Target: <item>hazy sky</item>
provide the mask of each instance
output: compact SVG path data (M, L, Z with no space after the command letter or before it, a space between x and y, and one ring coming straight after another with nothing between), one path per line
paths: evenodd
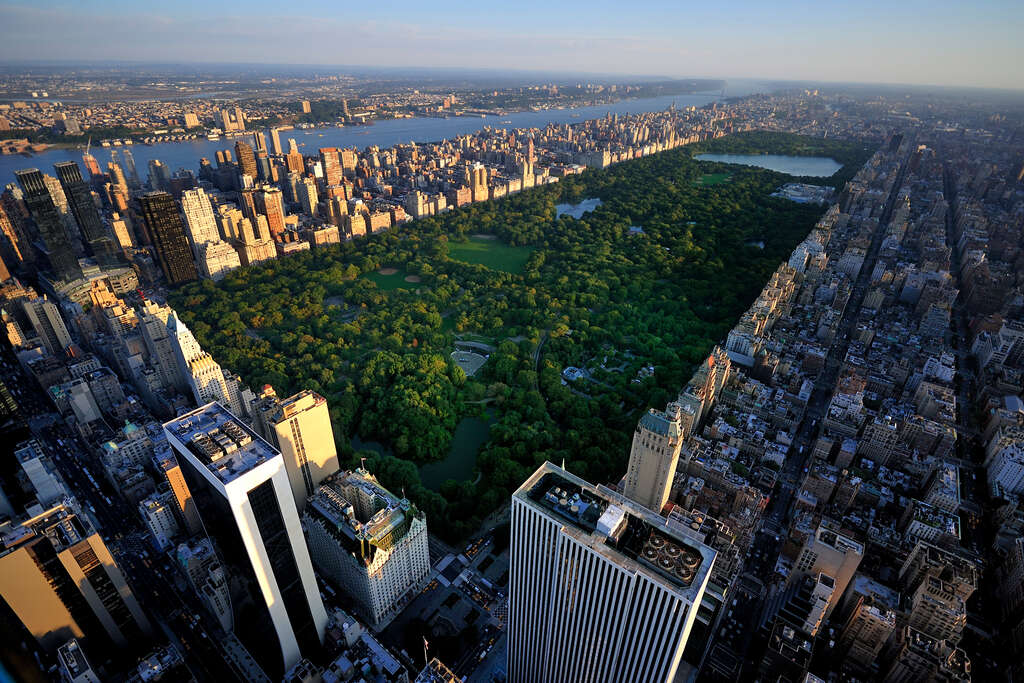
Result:
M966 85L1024 88L1024 0L981 0L974 2L891 0L884 2L773 0L738 2L723 0L630 2L595 0L520 0L515 2L406 0L360 3L321 0L175 1L104 0L0 2L0 60L118 60L175 62L233 62L498 68L703 77L741 77Z

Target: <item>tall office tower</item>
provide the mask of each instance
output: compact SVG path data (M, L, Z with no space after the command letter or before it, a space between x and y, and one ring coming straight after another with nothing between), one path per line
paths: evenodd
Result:
M0 250L6 262L13 266L23 263L32 263L31 246L22 228L20 218L12 215L4 205L6 202L0 201L0 234L3 238Z
M133 189L137 189L141 188L141 181L137 169L132 151L128 148L123 150L124 156L124 168L126 172L128 184Z
M259 215L254 223L247 218L240 218L237 224L237 228L239 236L234 245L239 254L241 264L247 266L276 258L277 254L274 241L270 237L269 229L265 216Z
M305 214L315 217L317 213L318 195L315 178L309 176L302 178L297 187L299 197L299 201Z
M488 181L488 171L486 167L479 163L475 163L471 166L467 167L467 183L471 190L472 198L473 202L486 200L489 198Z
M65 351L72 343L71 338L57 306L45 296L23 301L23 309L33 328L51 354L58 356L64 355Z
M188 533L193 536L202 533L203 529L197 506L189 490L176 458L172 455L158 462L158 467L163 474L168 484L181 518Z
M186 224L191 242L194 248L208 242L217 242L221 240L211 202L202 187L183 191L181 202Z
M149 632L149 624L111 554L86 517L78 514L71 507L61 504L18 523L8 523L0 540L0 593L7 605L45 649L52 651L71 638L85 638L88 645L104 647L110 642L118 646L129 645Z
M302 154L293 146L285 156L285 163L289 172L293 172L301 174L305 173L305 162ZM290 140L290 144L294 146L294 140Z
M60 280L69 281L81 278L83 275L63 221L58 213L41 172L36 169L27 169L14 173L24 191L24 200L29 210L44 244L46 256L54 275Z
M69 203L62 187L58 179L45 173L42 177L56 209L75 248L80 252L80 245L77 243L80 237L77 226L71 213Z
M887 605L877 604L869 597L860 596L857 600L840 634L839 641L840 650L845 652L845 664L862 673L874 674L881 651L897 628L897 613Z
M358 157L357 152L353 149L343 149L340 153L340 158L343 170L346 171L354 171L358 163Z
M281 156L283 153L280 137L280 132L278 128L270 128L271 148L271 153L276 156Z
M321 148L319 152L325 180L327 187L333 186L339 184L343 175L339 155L339 150L336 148Z
M147 352L149 364L156 370L161 388L169 392L176 391L184 392L188 390L188 385L180 371L175 349L175 344L170 335L167 324L170 316L173 312L170 307L160 305L151 300L146 300L138 311L138 328Z
M717 346L697 370L677 400L683 410L683 426L687 433L700 433L701 426L709 414L728 379L731 369L731 362L725 350Z
M920 681L941 681L945 683L969 683L971 679L970 672L970 661L965 652L954 645L928 636L906 626L898 633L893 645L887 652L883 660L891 663L881 680L885 683L916 683Z
M258 176L258 172L255 155L251 146L242 140L237 140L235 144L235 150L238 161L239 174L243 176L249 176L254 182Z
M153 159L148 162L149 177L148 178L150 188L155 191L167 191L170 187L171 174L167 166L157 159Z
M82 157L85 167L91 178L102 175L102 173L98 161L95 156L87 152L85 152Z
M253 142L253 146L256 152L267 152L266 139L262 131L254 131L252 134Z
M98 210L93 201L91 190L82 178L78 164L72 160L55 164L55 170L69 203L73 215L89 247L101 268L112 268L121 265L117 247L104 226Z
M899 585L905 595L911 595L929 578L938 578L950 585L958 597L966 603L978 586L978 568L975 562L956 553L940 548L925 541L918 541L900 569L899 576Z
M360 469L353 472L340 472L324 481L311 499L303 517L312 559L319 571L352 598L359 613L370 624L379 625L397 613L409 592L418 590L431 571L425 516L406 499L400 499L382 487L368 471Z
M111 226L118 244L123 249L131 248L134 244L132 231L128 224L127 219L116 212L111 215Z
M800 580L805 576L814 576L823 573L832 578L835 583L834 591L824 615L826 620L845 591L863 558L864 550L863 545L842 535L829 527L828 522L823 522L810 537L805 541L789 579L791 583Z
M717 554L712 549L675 531L662 517L603 486L596 487L550 463L543 464L512 496L508 653L508 680L512 682L597 681L673 681Z
M255 220L255 216L259 214L256 203L256 196L257 190L251 187L240 190L240 202L243 215L251 221Z
M322 481L339 469L339 465L328 406L325 398L309 390L304 390L276 404L275 409L262 417L267 425L269 439L282 453L296 505L300 512L304 509L308 498L314 494Z
M241 414L241 406L232 404L231 397L221 368L208 352L204 351L185 324L180 321L172 310L167 322L167 327L177 360L180 374L184 379L197 405L203 405L214 401L221 402L235 412Z
M676 404L669 404L666 412L650 409L640 419L634 434L623 493L629 498L660 515L666 503L674 480L684 433L680 425L679 408Z
M327 617L318 589L281 454L218 403L209 403L163 425L169 443L176 453L206 531L224 567L229 583L235 635L273 681L304 657L315 659L322 643Z
M129 189L126 178L118 162L110 161L107 166L110 179L113 186L121 190L126 197L129 193Z
M929 575L923 580L909 597L909 616L908 625L920 632L938 640L944 640L954 644L959 643L967 621L967 612L965 600L959 595L955 583L944 581L941 576Z
M275 236L285 231L283 196L281 190L275 187L265 186L255 194L256 210L266 216L271 235Z
M158 257L165 278L171 286L194 280L198 277L192 254L182 221L173 197L165 192L149 192L141 198L143 216Z
M261 182L269 183L277 181L277 176L276 169L272 163L267 151L263 150L256 151L256 158L258 175Z

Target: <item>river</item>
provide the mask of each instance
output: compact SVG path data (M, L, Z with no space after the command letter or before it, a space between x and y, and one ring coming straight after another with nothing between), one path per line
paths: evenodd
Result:
M322 147L354 148L362 149L369 146L389 147L401 143L438 141L474 132L486 126L503 129L541 127L551 123L576 123L604 116L609 113L624 114L666 110L674 103L678 107L702 106L718 99L717 92L627 100L610 104L562 109L511 113L500 116L466 116L443 119L426 117L377 121L369 125L344 127L326 126L306 130L296 129L281 132L282 146L287 147L287 139L294 138L304 154L313 155ZM137 143L129 147L93 147L93 153L104 169L113 150L131 149L140 178L145 182L148 161L159 158L172 172L184 167L198 173L199 158L205 157L214 162L216 150L233 149L236 140L250 138L225 138L215 141L204 139L148 145ZM20 155L0 155L0 186L15 182L14 171L34 167L52 175L54 163L73 159L81 165L82 149L50 149L28 158ZM754 82L744 82L742 86L729 89L728 96L734 96L767 91L770 85Z

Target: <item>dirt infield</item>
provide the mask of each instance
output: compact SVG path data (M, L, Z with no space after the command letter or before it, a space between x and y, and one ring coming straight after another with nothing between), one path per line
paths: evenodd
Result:
M377 271L378 274L387 276L396 274L399 271L395 268L385 267Z
M409 275L404 278L404 282L413 283L420 283L422 280L420 276L414 275Z

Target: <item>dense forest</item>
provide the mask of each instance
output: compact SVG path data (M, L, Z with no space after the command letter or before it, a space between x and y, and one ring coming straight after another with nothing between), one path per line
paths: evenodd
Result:
M663 406L688 380L694 367L725 334L758 293L770 274L812 227L823 209L768 196L792 177L751 167L696 162L691 146L567 178L558 183L408 223L381 234L235 271L218 284L204 280L175 291L170 302L207 350L255 389L270 382L281 396L308 387L328 397L338 447L346 464L358 462L351 437L387 444L390 454L363 452L372 471L392 490L402 490L426 512L432 529L451 541L472 532L542 461L564 462L572 471L594 482L616 481L623 474L635 420L648 405ZM420 484L417 466L446 457L454 429L462 418L486 413L491 421L490 440L481 448L474 471L433 491ZM449 244L477 234L493 235L495 245L526 245L534 249L522 272L506 272L449 258ZM458 339L489 344L493 350L480 371L470 378L449 358ZM382 289L368 276L386 266L420 279L398 289ZM598 197L604 204L579 219L556 215L556 204ZM846 158L842 142L814 141L813 150L860 165L868 154ZM562 370L568 366L587 367L590 376L563 383ZM728 172L727 182L702 184L705 174ZM781 140L769 139L761 152L780 152Z

